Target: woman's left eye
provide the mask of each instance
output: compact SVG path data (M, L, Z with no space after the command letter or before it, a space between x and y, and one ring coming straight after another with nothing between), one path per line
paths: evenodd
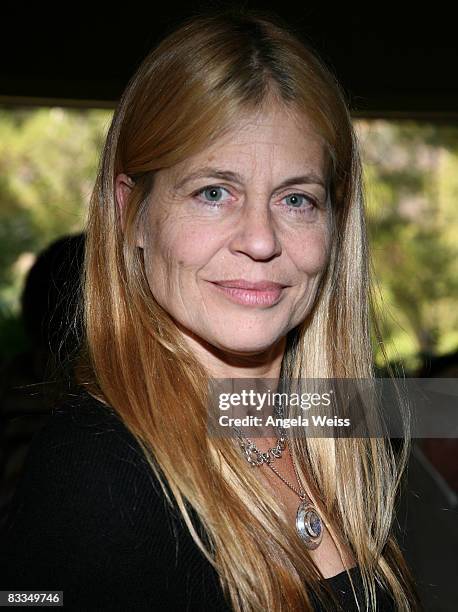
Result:
M287 208L293 209L293 213L303 213L309 211L311 206L312 209L317 206L316 201L311 197L304 194L298 193L293 193L284 197L282 200L290 200L290 202L286 204ZM308 206L304 205L308 203Z

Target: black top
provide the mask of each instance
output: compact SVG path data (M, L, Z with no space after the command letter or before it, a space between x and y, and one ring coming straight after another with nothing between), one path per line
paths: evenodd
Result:
M216 573L194 542L178 510L169 507L159 483L144 458L137 442L114 411L81 390L53 410L34 438L26 459L23 473L11 504L5 532L1 534L0 559L0 590L20 590L63 591L64 608L70 610L144 611L148 610L228 612L232 608L225 599ZM357 609L346 572L328 580L346 612ZM395 610L389 600L380 591L380 611ZM360 572L355 568L353 574L356 585L360 589Z

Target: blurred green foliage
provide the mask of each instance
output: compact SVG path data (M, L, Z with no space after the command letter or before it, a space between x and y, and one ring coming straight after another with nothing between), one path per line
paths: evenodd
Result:
M456 305L458 282L457 232L458 228L458 127L410 122L354 120L363 157L367 214L372 251L372 259L377 285L384 344L390 358L402 360L410 369L417 366L419 352L431 355L453 350L458 346L458 315ZM112 115L112 111L92 109L36 108L0 108L0 358L24 349L27 343L19 323L20 297L25 277L37 254L58 237L79 232L84 229L87 207L93 186L100 155Z
M421 124L410 121L398 122L360 120L356 125L363 156L366 193L366 206L373 264L378 286L378 302L381 310L384 343L390 360L402 360L410 370L420 366L420 355L431 356L451 351L458 346L458 243L457 239L458 223L458 126Z
M25 107L17 108L2 107L0 111L0 357L7 357L23 350L27 342L19 321L20 307L20 297L26 274L38 253L60 236L80 232L84 227L86 211L96 173L100 153L113 111L92 109L36 108Z

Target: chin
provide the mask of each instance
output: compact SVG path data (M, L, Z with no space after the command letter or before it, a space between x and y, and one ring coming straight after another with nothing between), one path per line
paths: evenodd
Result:
M269 350L281 340L282 336L278 336L274 335L270 336L262 335L256 335L244 334L239 331L227 338L219 337L215 338L211 343L220 350L228 353L244 355L257 354L262 353Z

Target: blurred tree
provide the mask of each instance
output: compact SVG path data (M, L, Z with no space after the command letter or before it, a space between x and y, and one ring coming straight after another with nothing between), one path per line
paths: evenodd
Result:
M397 346L403 353L412 356L417 353L424 357L452 348L458 344L456 298L458 287L458 252L456 238L458 219L456 203L458 194L458 128L409 122L357 121L356 126L362 147L366 187L368 220L374 269L380 284L380 298L386 315L383 325L385 343ZM396 349L388 350L392 357L398 357ZM410 359L412 367L419 365L418 361Z
M19 319L20 297L25 277L37 255L53 241L61 236L80 232L84 226L86 211L96 174L99 156L113 111L92 109L34 108L25 107L16 108L2 107L0 111L0 357L10 357L25 348L27 342Z
M36 254L61 235L80 232L84 225L86 209L94 182L100 152L112 113L105 110L66 109L54 107L50 108L0 108L0 312L17 311L19 304L19 293L25 273L33 262L33 258L24 258L25 253Z

